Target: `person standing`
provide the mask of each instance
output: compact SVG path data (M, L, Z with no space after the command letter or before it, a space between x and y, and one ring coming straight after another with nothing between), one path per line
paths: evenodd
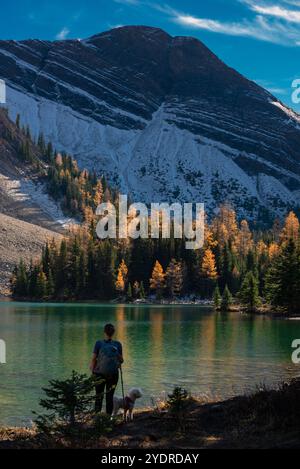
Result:
M112 339L115 333L115 327L111 324L106 324L104 328L104 339L97 341L94 347L90 368L95 378L96 384L95 383L96 394L95 409L96 413L101 412L103 403L104 394L106 394L106 412L108 415L112 415L113 409L113 400L115 389L116 389L119 377L119 369L124 360L123 359L122 343Z

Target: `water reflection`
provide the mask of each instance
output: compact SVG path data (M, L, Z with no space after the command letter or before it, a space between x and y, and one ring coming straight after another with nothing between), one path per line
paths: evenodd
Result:
M36 410L41 388L52 378L68 376L72 369L87 373L89 361L95 341L102 336L103 325L107 322L116 322L118 339L123 343L125 360L124 368L125 388L135 385L142 386L146 395L140 405L149 404L151 395L157 395L164 391L170 391L174 385L182 385L193 392L216 395L225 397L244 390L262 382L273 383L299 374L299 366L291 364L291 342L300 336L300 321L271 320L261 317L240 316L235 313L214 313L205 308L194 306L179 306L79 305L68 305L0 303L0 337L7 342L7 364L0 366L0 423L18 424L26 418L30 418L31 410Z

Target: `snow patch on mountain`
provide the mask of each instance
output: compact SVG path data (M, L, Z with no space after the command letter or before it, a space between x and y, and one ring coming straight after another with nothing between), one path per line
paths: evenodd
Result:
M35 204L46 214L53 220L64 228L67 228L77 222L73 219L65 217L60 207L49 197L45 191L45 188L43 184L37 183L25 177L18 179L13 179L7 176L0 174L0 186L4 193L14 201Z
M293 121L294 121L297 126L298 127L299 127L296 123L300 124L300 115L295 112L291 109L282 104L281 102L277 101L270 100L271 104L272 104L277 107L281 110Z

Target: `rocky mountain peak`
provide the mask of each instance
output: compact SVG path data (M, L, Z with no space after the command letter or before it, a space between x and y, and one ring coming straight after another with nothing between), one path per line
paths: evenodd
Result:
M83 166L105 173L111 181L138 200L196 200L204 202L210 212L221 202L230 201L242 215L254 218L266 209L272 214L283 214L287 208L299 205L300 177L300 117L284 105L268 92L224 63L198 39L187 37L173 37L160 29L143 26L125 26L102 33L81 41L73 40L55 42L43 41L0 41L0 77L7 81L8 110L13 119L20 112L23 124L29 125L35 135L42 131L56 148L72 153Z

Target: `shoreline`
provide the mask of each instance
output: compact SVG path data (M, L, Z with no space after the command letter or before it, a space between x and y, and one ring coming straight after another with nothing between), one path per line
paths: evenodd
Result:
M146 409L136 410L134 421L125 424L120 416L111 430L102 435L87 441L82 438L72 439L48 437L32 429L23 427L0 427L0 449L42 449L46 447L52 449L60 448L109 449L112 445L116 449L147 448L156 449L173 448L182 449L191 448L200 449L213 448L218 449L241 448L300 448L299 416L300 410L300 377L288 383L283 383L272 389L268 389L261 387L251 394L238 395L229 399L217 401L207 401L203 398L189 397L186 402L184 415L180 417L180 424L178 428L178 417L169 411L166 403L157 403L155 407Z
M0 296L0 303L14 303L25 304L27 303L49 305L84 305L127 306L196 306L209 308L213 311L219 312L224 314L228 313L236 313L241 315L258 316L263 316L275 319L289 319L300 320L300 312L294 313L288 313L281 309L277 309L268 305L263 305L257 308L253 311L249 311L245 306L235 302L227 311L223 311L218 308L214 308L213 300L204 299L197 297L191 299L187 297L172 299L167 299L158 300L154 298L149 298L142 300L127 301L123 298L119 298L112 300L59 300L55 299L51 300L18 299L13 299L12 297Z

